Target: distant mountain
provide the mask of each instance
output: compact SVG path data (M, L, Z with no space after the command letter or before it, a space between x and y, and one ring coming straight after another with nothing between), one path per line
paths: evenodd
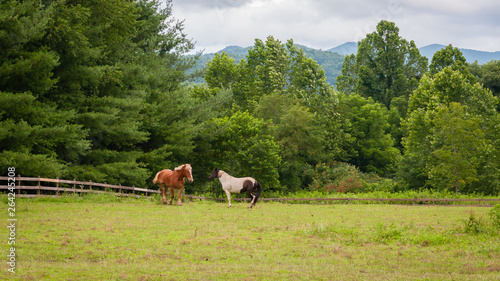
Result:
M306 56L311 58L318 62L324 70L327 78L327 82L334 86L336 81L336 77L341 74L342 64L346 55L355 54L357 53L357 42L346 42L336 47L326 50L320 50L300 45L296 45L303 49ZM500 51L496 52L489 52L466 49L459 48L468 62L472 63L477 60L480 65L492 60L500 60ZM225 52L237 62L245 58L250 47L228 46L216 53L220 53ZM445 45L435 44L430 45L419 48L421 54L427 57L430 62L435 52L446 47ZM213 53L203 54L198 62L196 69L204 69L208 61L212 59L216 55ZM199 78L195 83L203 83L203 78Z
M475 62L477 60L479 64L483 64L489 61L494 60L500 60L500 51L496 52L491 52L481 51L459 48L468 62L471 63ZM348 42L327 50L335 53L336 52L345 56L345 55L356 54L357 50L357 42ZM429 64L435 52L442 49L446 47L445 45L437 44L433 44L419 48L420 53L428 58Z
M336 79L336 77L341 74L342 64L345 56L334 52L318 50L301 45L296 46L303 49L306 56L313 59L319 63L322 67L325 72L325 76L327 77L327 82L334 86ZM219 54L225 52L228 56L234 58L237 64L241 59L245 58L247 54L250 47L229 46L217 52ZM200 70L205 68L208 61L214 59L215 53L210 53L208 54L203 54L197 64L194 70ZM196 83L203 83L203 78L199 78L193 82Z
M357 53L357 48L358 43L356 42L347 42L338 46L327 50L328 51L335 52L341 55L346 56L344 55L349 55Z
M496 52L490 52L480 51L468 49L459 48L462 53L466 59L468 63L472 63L476 61L480 64L483 64L492 60L500 60L500 51ZM446 47L445 45L435 44L430 45L419 48L421 54L425 56L429 59L429 64L435 52L442 49Z
M436 44L433 44L419 48L420 54L428 58L429 65L430 63L435 52L436 52L439 50L440 50L445 47L444 45Z

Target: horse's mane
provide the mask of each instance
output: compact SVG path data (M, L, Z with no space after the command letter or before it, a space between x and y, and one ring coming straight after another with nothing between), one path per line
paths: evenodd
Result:
M185 166L189 166L185 168L191 167L190 166L190 164L184 164L182 165L181 165L175 168L174 170L176 171L183 170L181 169Z

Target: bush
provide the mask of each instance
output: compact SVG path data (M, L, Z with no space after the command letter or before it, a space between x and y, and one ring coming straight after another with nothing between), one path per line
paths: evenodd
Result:
M313 181L310 187L313 191L317 190L321 191L341 193L356 193L380 191L393 192L396 185L394 180L382 178L375 174L366 174L362 172L355 166L347 163L337 162L333 162L329 163L321 163L316 166L313 175Z
M497 229L500 230L500 204L496 204L490 211L489 213L488 213L492 221L492 226Z
M362 173L354 166L347 163L335 162L329 164L323 163L317 164L313 174L313 181L310 186L312 190L323 190L329 192L339 192L337 193L355 192L359 191L363 186Z
M486 224L482 218L476 218L475 212L471 210L468 220L465 221L465 225L464 229L466 233L471 234L478 234L484 232L486 228Z

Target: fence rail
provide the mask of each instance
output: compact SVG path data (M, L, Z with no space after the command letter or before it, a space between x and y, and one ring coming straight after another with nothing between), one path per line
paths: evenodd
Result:
M55 179L36 177L23 177L19 176L15 177L17 196L22 197L57 196L61 193L112 193L119 196L128 196L141 197L141 193L146 196L153 194L160 194L159 190L118 185L113 185L105 183L95 183L91 181L87 182L72 180ZM347 197L345 198L259 198L260 201L270 201L286 203L289 202L312 201L316 204L325 204L320 202L343 201L350 203L355 201L390 202L411 203L412 205L423 204L429 205L437 202L446 204L456 202L473 202L476 204L470 205L452 205L455 206L472 206L491 207L496 203L500 203L500 199L488 198L446 199L448 198L351 198ZM183 196L193 201L195 199L204 200L225 201L225 198L217 198L188 195ZM10 188L7 184L9 177L4 177L0 176L0 182L4 180L5 184L0 185L0 192ZM236 201L249 201L249 198L231 198ZM41 194L42 191L47 191L55 193L54 195ZM31 191L31 194L21 194L21 190L26 191ZM32 185L23 185L22 182L28 182ZM46 184L51 184L56 186L49 186ZM494 204L487 204L492 202Z
M104 183L95 183L91 181L87 182L72 180L55 179L36 177L26 177L16 176L16 184L15 188L19 197L30 197L43 196L40 191L50 191L55 192L55 196L58 196L61 192L70 193L114 193L121 196L142 196L138 193L143 193L147 196L150 194L157 194L161 191L152 189L140 188L133 186L132 187L119 185L115 185ZM0 185L0 191L9 189L9 185ZM36 194L21 194L21 190L36 192ZM0 177L0 181L8 181L9 177ZM36 185L33 184L29 185L23 185L24 182L36 183ZM50 186L46 184L51 184L56 186Z

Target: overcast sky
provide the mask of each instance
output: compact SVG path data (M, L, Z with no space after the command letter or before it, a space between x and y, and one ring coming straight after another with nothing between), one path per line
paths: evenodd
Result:
M184 20L185 30L189 38L196 42L195 50L202 50L206 53L215 52L229 45L235 45L245 47L254 45L255 37L264 40L270 35L284 42L292 37L295 43L323 50L335 47L343 43L362 40L368 33L373 32L378 22L383 19L395 22L399 28L401 36L409 41L413 39L419 48L431 44L452 44L456 47L486 51L500 51L500 1L496 0L349 0L345 1L311 0L173 0L173 16L179 20Z

